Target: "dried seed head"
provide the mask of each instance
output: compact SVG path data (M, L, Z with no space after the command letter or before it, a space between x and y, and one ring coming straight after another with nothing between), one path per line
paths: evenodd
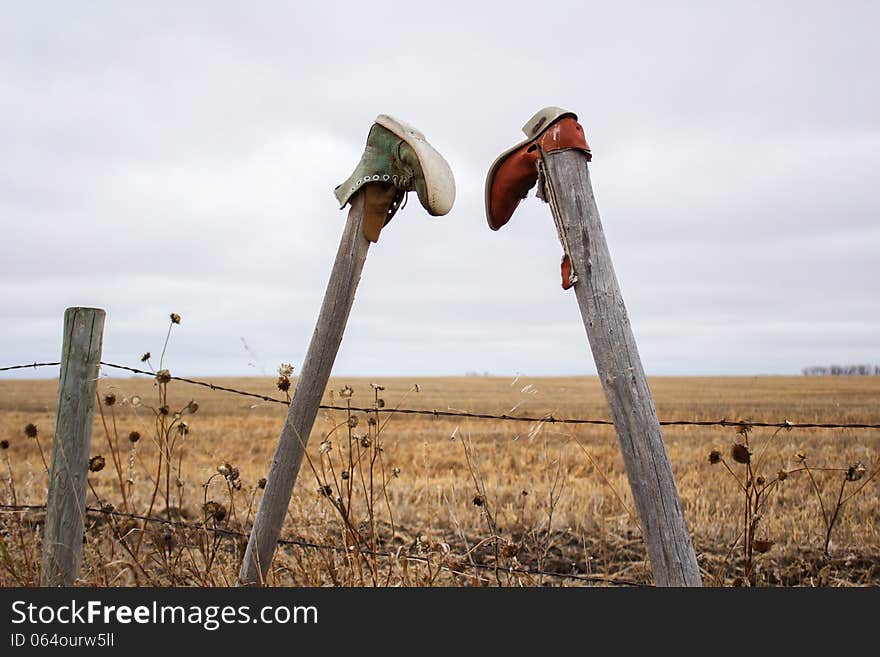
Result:
M294 368L292 364L286 363L282 363L278 369L278 376L281 377L288 378L293 374Z
M847 481L854 482L862 479L866 472L865 466L861 462L857 462L852 465L848 469L846 477Z
M155 377L158 383L162 384L166 384L171 381L171 375L169 369L161 369L156 373Z
M766 482L765 478L760 475L756 478L755 482L757 486L763 486Z
M139 396L135 395L130 400L131 406L136 408L140 406L141 406L142 402L141 398Z
M264 477L259 479L257 485L260 490L265 489L267 483L267 479Z
M340 397L344 399L348 399L352 397L355 391L349 386L345 385L338 393Z
M377 421L375 417L371 416L367 417L367 422L369 426L375 426L377 425Z
M224 477L228 477L231 472L232 466L228 462L224 462L224 463L217 467L217 472Z
M97 455L90 458L89 463L89 470L96 473L102 470L105 466L105 458L101 455Z
M365 449L370 447L372 442L370 437L369 435L365 435L361 437L360 441L361 447L365 448Z
M191 414L195 414L199 409L199 404L193 400L191 400L188 404L185 410L189 413Z
M160 414L165 416L169 415L171 409L167 406L169 405L164 405L158 408L158 410Z
M233 479L231 485L234 490L241 490L242 486L242 483L240 479L235 479L234 481Z
M140 433L137 431L133 431L129 433L128 439L131 443L135 443L139 441L141 437Z
M769 551L775 543L775 541L769 540L765 540L755 539L753 543L754 550L759 553L765 553Z
M420 385L416 383L416 384L413 385L413 388L414 392L419 393L420 391Z
M233 466L232 468L231 466L230 472L228 478L232 481L238 481L240 477L240 473L238 468Z
M380 398L378 398L375 403L377 408L384 408L385 404L385 403L384 399Z
M478 493L478 494L474 495L473 500L472 500L474 505L478 507L482 507L485 503L485 499L482 495Z
M319 454L325 454L329 453L332 449L332 442L328 439L324 439L319 446Z
M217 521L221 521L226 517L227 513L225 506L215 501L211 500L204 504L203 509L206 519L213 519Z
M29 438L36 438L38 434L38 430L35 424L29 423L25 426L24 431L25 435Z
M799 462L803 463L806 459L807 458L805 453L801 451L800 451L796 453L795 457Z
M181 318L179 314L175 313L171 313L170 316L170 321L174 324L178 324L178 326L181 322Z
M751 462L751 450L746 445L739 443L735 443L731 449L731 456L736 463L747 464Z
M357 427L359 421L357 416L352 415L348 417L347 423L348 427L353 428Z
M9 440L5 439L1 440L0 441L0 450L6 450L9 448L10 444Z
M348 480L349 478L349 474L348 470L342 470L341 473L341 479L344 480Z
M105 395L103 399L104 405L108 406L112 406L116 404L117 399L115 394L111 392Z
M397 478L399 478L401 472L400 468L396 467L392 467L392 477Z
M324 485L319 487L318 494L328 497L332 497L332 487L329 485Z
M785 469L780 469L777 473L777 480L781 482L788 478L788 473Z
M375 390L378 391L384 391L385 387L379 384L374 383L370 383L370 387Z
M140 361L142 362L146 362L151 358L151 354L150 352L146 352L141 356Z
M183 436L187 435L189 432L189 428L187 423L182 421L178 424L177 429L178 433Z
M278 389L283 392L288 392L291 386L291 382L289 378L280 376L279 377L276 384Z
M713 465L721 462L721 453L717 450L712 450L709 454L708 459L709 463Z

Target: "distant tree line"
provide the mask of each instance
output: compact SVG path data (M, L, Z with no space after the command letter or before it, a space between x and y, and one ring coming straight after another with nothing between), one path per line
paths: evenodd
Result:
M807 367L802 370L803 375L808 376L880 376L880 365L860 364L854 365L843 365L815 366Z

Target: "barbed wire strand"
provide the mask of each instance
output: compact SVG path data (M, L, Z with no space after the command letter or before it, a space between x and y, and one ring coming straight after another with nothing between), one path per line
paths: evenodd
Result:
M786 419L774 421L730 420L723 418L716 420L659 420L661 426L695 426L706 427L713 426L743 428L814 429L880 429L880 423L857 423L835 422L831 423L809 422L793 422ZM460 411L429 409L396 408L386 410L387 413L475 419L536 423L613 426L613 421L609 419L569 418L557 418L550 414L538 417L534 416L516 416ZM170 375L169 379L197 386L256 399L264 402L289 405L289 401L267 395L220 385L206 381ZM102 361L100 366L152 377L156 377L156 372ZM373 413L378 409L374 407L354 407L331 405L320 405L319 409L328 410ZM60 363L34 363L0 368L1 371L61 365Z
M540 577L541 576L627 586L645 587L649 585L632 580L594 574L570 573L536 570L526 568L498 567L492 564L470 563L463 569L475 568L479 570L490 571L502 570L507 573ZM248 534L227 528L209 526L181 521L175 521L157 517L95 507L86 507L87 514L124 518L200 531L207 531L235 538L248 538ZM277 545L290 546L350 554L354 551L345 547L315 543L304 539L287 539L281 538L277 540ZM382 558L399 559L429 563L429 558L420 556L359 549L360 554ZM0 511L9 513L22 512L39 512L47 510L45 505L0 504Z

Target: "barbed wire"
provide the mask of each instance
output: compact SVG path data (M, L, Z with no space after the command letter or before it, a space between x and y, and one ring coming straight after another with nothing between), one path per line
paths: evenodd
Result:
M516 567L506 567L474 562L461 566L465 570L470 569L517 574L535 577L548 577L617 585L642 587L650 585L632 580L596 574L568 573ZM85 510L87 514L109 516L165 525L199 531L206 531L234 538L249 538L247 533L221 527L212 527L202 523L194 523L126 512L111 509L88 506ZM277 545L291 546L349 554L355 551L365 555L391 559L402 559L424 563L430 563L429 559L423 556L376 551L360 548L353 550L342 546L321 544L303 539L277 539ZM0 512L12 513L19 512L39 512L47 510L45 505L0 504ZM451 572L463 575L466 573L444 567Z
M729 420L725 418L714 420L660 420L659 425L666 426L730 427L741 429L759 428L796 429L880 429L880 423L828 422L793 422L787 419L776 421ZM575 418L558 418L550 414L539 416L513 416L505 414L495 414L433 409L394 408L383 410L387 413L518 422L559 424L613 426L613 421L609 419ZM256 399L270 403L289 405L289 401L263 394L220 385L207 381L176 376L168 374L169 379L197 386ZM155 378L156 372L144 370L138 368L101 361L100 366ZM322 405L318 408L325 410L345 411L371 413L381 410L374 407L364 407L329 405ZM0 371L61 365L59 363L34 363L0 368Z
M31 368L36 369L40 367L54 366L58 366L62 363L58 362L34 362L34 363L0 367L0 371L7 371Z

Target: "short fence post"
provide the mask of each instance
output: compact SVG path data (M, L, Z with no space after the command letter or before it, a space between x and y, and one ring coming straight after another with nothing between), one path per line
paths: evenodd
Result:
M56 415L47 498L47 513L44 531L41 576L41 586L72 586L79 574L82 555L86 492L95 395L101 355L105 311L101 309L73 307L66 310L64 318L64 333Z

